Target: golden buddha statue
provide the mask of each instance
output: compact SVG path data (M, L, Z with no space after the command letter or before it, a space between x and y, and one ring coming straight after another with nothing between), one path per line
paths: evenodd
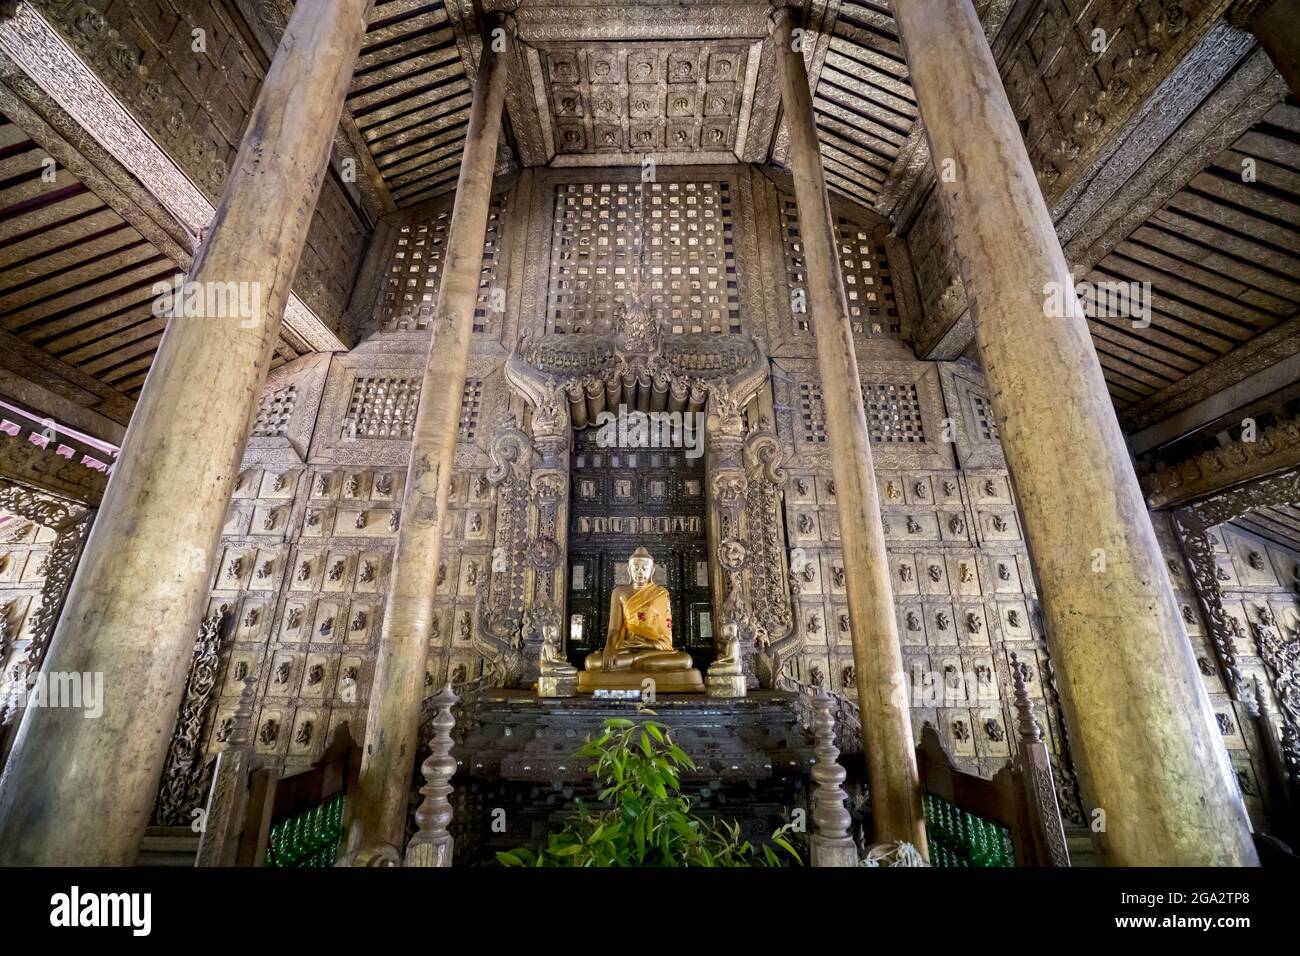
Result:
M611 593L609 623L605 648L586 657L578 686L580 693L601 689L639 689L647 677L653 679L656 693L703 692L703 682L688 653L673 648L671 603L668 589L653 583L654 559L644 547L639 547L629 559L628 566L631 583L615 587Z

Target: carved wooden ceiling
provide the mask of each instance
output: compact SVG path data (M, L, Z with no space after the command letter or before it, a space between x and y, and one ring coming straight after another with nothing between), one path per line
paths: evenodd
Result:
M747 124L752 91L746 66L752 52L756 76L760 43L749 44L738 41L675 42L610 45L548 45L540 58L548 112L545 131L557 154L556 165L580 153L600 165L637 163L651 151L662 161L735 162L738 158L733 151Z
M137 397L162 334L164 320L153 316L154 283L170 280L179 267L68 169L50 164L48 152L0 114L0 226L6 239L0 247L0 328L126 397ZM276 364L296 357L299 353L282 340L277 351Z
M1126 424L1137 429L1287 353L1300 301L1300 138L1296 107L1259 73L1262 54L1221 20L1228 0L974 0L1069 256L1084 277L1153 283L1155 313L1149 330L1096 320L1092 330L1112 394ZM342 334L346 301L374 220L454 189L466 133L481 13L512 10L520 33L507 92L507 134L499 166L635 164L648 151L663 163L751 162L782 166L787 152L765 0L650 0L628 5L594 0L377 0L336 138L333 163L300 273L302 299L324 325ZM969 349L972 325L933 187L933 167L908 77L903 46L887 0L801 0L818 133L829 188L889 219L911 244L929 327L918 330L918 353L949 359ZM262 76L294 1L66 0L41 6L52 25L210 203L218 194ZM0 263L0 318L6 330L128 397L138 389L159 333L138 282L173 268L179 256L119 209L98 186L61 169L62 186L41 209L23 206L29 148L9 129L0 192L6 220L25 224L25 258L7 249ZM190 56L188 38L194 25L208 31L205 57ZM1247 186L1236 172L1245 158L1255 161L1259 180ZM281 357L313 347L297 337ZM358 175L341 175L350 160Z
M1265 538L1300 552L1300 502L1296 503L1257 508L1231 522Z
M366 145L384 185L397 207L407 206L455 188L467 128L471 90L456 32L444 3L388 0L376 4L350 89L346 106Z
M1300 313L1300 108L1292 102L1279 104L1194 177L1085 275L1091 282L1151 282L1152 304L1151 328L1138 328L1123 319L1092 319L1090 325L1112 396L1121 411L1154 396L1170 397L1196 371ZM1242 181L1246 169L1253 169L1254 182Z

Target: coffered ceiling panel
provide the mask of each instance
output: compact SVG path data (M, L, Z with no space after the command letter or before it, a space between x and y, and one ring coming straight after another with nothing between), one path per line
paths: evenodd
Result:
M651 151L659 162L736 162L736 142L746 131L753 81L747 66L752 58L756 66L762 43L738 41L685 42L548 46L540 52L549 134L560 166L572 161L599 164L635 163Z

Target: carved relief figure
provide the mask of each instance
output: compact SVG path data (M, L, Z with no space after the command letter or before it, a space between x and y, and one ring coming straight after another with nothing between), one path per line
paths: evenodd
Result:
M263 724L259 733L259 738L262 743L269 746L275 742L278 736L279 728L279 722L273 718L268 718Z

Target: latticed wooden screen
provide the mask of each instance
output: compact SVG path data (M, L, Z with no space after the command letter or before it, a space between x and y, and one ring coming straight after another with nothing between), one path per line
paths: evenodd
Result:
M868 426L873 442L918 443L926 441L923 426L920 402L916 386L912 383L872 383L863 386L863 398Z
M286 435L297 397L297 387L291 384L272 392L265 393L260 402L258 412L252 433L252 437L277 437Z
M414 376L358 375L354 381L346 415L342 425L342 436L349 438L411 438L418 404L421 384L419 378Z
M422 221L402 226L384 284L381 300L381 323L384 331L427 329L433 316L439 287L446 240L452 213L449 207ZM490 205L484 247L479 296L475 311L473 332L492 332L504 303L504 296L492 296L501 244L502 198L494 197Z
M855 335L874 336L898 334L901 327L886 250L883 245L875 241L869 230L842 216L835 219L836 235L849 317ZM781 205L781 227L787 286L790 292L790 311L795 332L808 333L813 327L813 318L807 301L806 272L796 207L793 200L783 197Z
M665 333L737 333L741 331L731 188L727 182L561 183L556 188L547 314L548 331L558 333L594 332L612 328L618 306L631 301L639 281L643 297L653 306Z

